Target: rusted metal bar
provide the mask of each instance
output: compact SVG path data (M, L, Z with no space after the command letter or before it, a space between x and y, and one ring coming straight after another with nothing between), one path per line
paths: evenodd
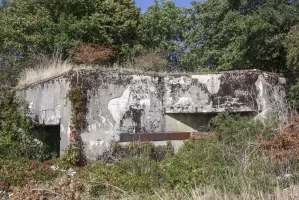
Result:
M139 141L160 141L179 140L185 140L190 138L191 134L190 132L178 132L174 133L148 133L130 134L126 133L120 134L120 142L124 142Z

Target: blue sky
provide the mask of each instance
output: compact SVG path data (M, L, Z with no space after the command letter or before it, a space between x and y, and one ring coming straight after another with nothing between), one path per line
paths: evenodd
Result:
M155 0L134 0L136 1L136 5L139 7L141 7L143 13L150 5L152 5L154 1ZM184 6L189 7L192 5L189 3L193 1L191 0L172 0L179 6ZM205 1L203 0L197 0L200 2Z

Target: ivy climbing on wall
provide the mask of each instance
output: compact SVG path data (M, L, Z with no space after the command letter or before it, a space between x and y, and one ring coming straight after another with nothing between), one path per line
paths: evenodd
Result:
M86 94L82 88L78 87L75 87L71 88L66 97L71 103L72 111L71 124L70 128L71 132L70 137L70 143L69 145L65 150L63 159L70 164L78 166L83 165L84 165L86 160L84 154L84 147L81 136L81 132L86 128L86 118L87 108L86 103L87 105L87 99Z
M82 88L78 87L73 87L75 88L71 88L67 95L68 100L70 100L72 107L72 117L71 122L74 129L75 127L76 131L81 132L86 126L86 104L87 100L86 95L83 90Z

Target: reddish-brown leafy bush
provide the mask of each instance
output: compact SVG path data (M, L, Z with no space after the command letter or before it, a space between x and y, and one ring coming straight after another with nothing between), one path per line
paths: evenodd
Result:
M299 117L297 114L294 123L290 125L284 130L280 133L276 135L275 135L273 139L268 139L268 140L263 137L260 138L259 141L260 146L263 150L271 155L276 161L281 162L288 162L294 160L299 160Z
M106 48L98 44L88 43L84 43L82 44L81 44L73 56L73 60L78 63L89 63L87 64L96 63L100 63L109 61L109 60L114 54L113 50L109 48Z

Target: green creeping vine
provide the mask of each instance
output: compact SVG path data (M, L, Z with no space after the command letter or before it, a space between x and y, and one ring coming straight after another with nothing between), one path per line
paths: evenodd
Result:
M84 92L81 88L77 87L74 87L68 92L67 97L70 101L72 105L72 118L71 120L73 128L77 129L75 130L79 132L80 132L85 128L86 122L86 117L85 119L86 111L86 96Z
M72 114L71 123L70 130L71 128L70 142L69 146L66 148L64 156L64 160L68 163L72 165L76 165L76 166L85 164L85 159L83 151L83 143L80 134L85 128L86 126L86 104L87 100L86 95L82 89L82 88L78 87L74 87L68 92L67 96L68 100L70 100L72 107Z

